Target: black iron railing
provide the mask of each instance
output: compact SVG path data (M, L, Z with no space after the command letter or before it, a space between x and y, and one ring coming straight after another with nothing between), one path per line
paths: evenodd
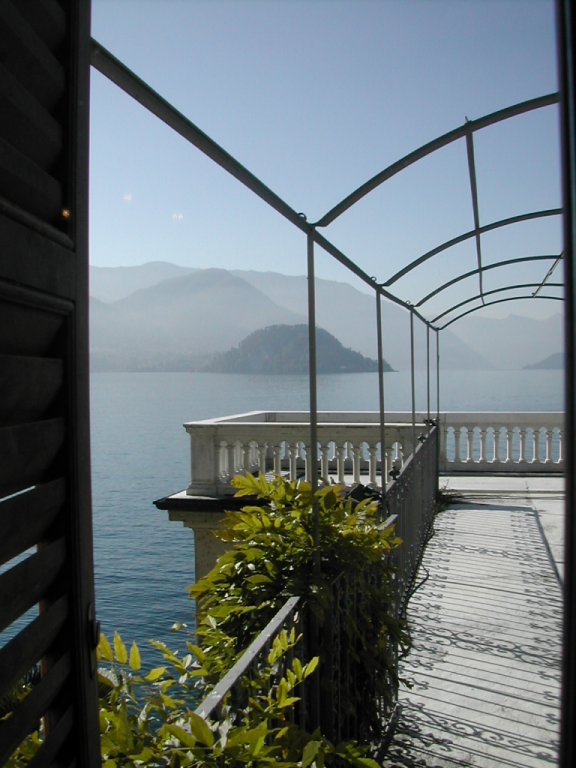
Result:
M199 705L194 712L205 719L222 717L222 708L225 701L228 707L240 709L245 703L247 686L244 684L247 678L255 676L259 668L271 649L274 640L282 630L295 628L300 633L302 629L302 602L300 597L295 596L288 599L230 670L218 683ZM293 657L293 650L282 657L282 663L275 666L270 684L279 681L283 675L287 665Z
M398 608L400 616L404 615L411 594L422 555L432 523L436 504L438 485L438 428L434 425L425 437L423 436L416 449L389 486L386 493L386 503L388 514L396 516L396 532L404 543L395 552L398 582Z

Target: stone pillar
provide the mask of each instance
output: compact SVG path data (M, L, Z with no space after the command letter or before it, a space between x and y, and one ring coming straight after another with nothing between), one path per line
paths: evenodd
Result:
M221 511L203 511L175 509L168 509L170 521L181 521L185 527L192 529L194 534L195 550L195 583L212 569L220 555L230 549L230 545L215 538L214 531L225 514Z
M205 424L188 424L184 426L191 439L191 481L187 491L187 495L198 496L218 496L218 480L219 476L218 457L218 452L216 444L216 426Z

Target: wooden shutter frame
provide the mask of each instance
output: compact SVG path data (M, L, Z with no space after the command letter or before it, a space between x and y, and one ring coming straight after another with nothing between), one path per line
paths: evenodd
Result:
M65 330L64 381L66 439L61 463L65 471L65 501L62 523L65 546L57 545L53 552L40 550L39 555L57 564L56 558L65 556L68 579L66 607L60 598L41 614L47 631L55 631L66 612L70 635L66 650L34 690L35 698L30 707L49 705L52 679L61 679L68 669L72 688L66 710L55 727L65 730L73 724L73 729L65 739L70 765L91 768L101 765L99 737L98 698L95 658L97 631L93 578L93 550L91 508L89 407L88 292L88 186L90 63L90 2L85 0L60 0L60 6L50 0L36 0L22 15L55 10L67 17L65 40L66 99L60 114L64 128L65 150L60 161L66 169L63 181L63 219L60 226L45 220L4 198L0 197L0 241L11 245L2 252L0 268L0 297L16 306L47 306L62 317ZM39 765L51 765L60 758L48 748L39 757ZM15 4L8 0L0 12L14 15Z

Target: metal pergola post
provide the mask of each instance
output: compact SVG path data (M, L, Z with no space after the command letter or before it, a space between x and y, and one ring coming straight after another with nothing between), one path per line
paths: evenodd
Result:
M576 31L576 13L572 0L557 0L557 14L559 61L559 71L562 94L561 107L562 152L564 224L565 280L565 340L566 442L566 477L564 531L565 546L564 609L560 744L559 763L560 768L572 768L576 759L575 724L576 718L576 655L576 523L574 512L576 500L576 254L576 53L574 46Z
M427 412L428 430L429 432L430 414L430 326L426 324L426 346L427 364L426 368L427 372Z
M436 329L436 414L437 422L439 425L440 411L440 334L438 329Z
M415 452L416 448L416 427L415 414L416 408L415 385L415 356L414 333L414 314L412 310L410 310L410 344L411 376L411 400L412 422L412 451Z
M382 511L384 511L385 505L386 483L387 478L386 467L385 426L385 398L384 375L383 341L382 324L381 295L379 290L376 290L376 308L377 330L378 373L379 387L379 415L381 458L381 482L382 504Z
M308 297L308 347L309 371L310 449L311 455L308 462L310 475L309 479L314 493L318 487L318 459L317 455L318 433L317 377L316 323L315 278L314 247L314 240L311 232L307 238L307 275ZM317 535L318 520L315 520L315 534Z

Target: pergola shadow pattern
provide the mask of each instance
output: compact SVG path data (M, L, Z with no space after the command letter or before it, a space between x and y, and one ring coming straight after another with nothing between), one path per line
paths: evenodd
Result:
M401 665L400 674L412 687L400 688L400 720L385 761L386 768L402 767L445 768L464 766L531 768L556 765L558 758L562 601L561 586L541 532L537 511L522 498L517 497L490 503L455 503L436 517L435 533L424 554L421 576L426 579L409 603L408 614L414 646Z

